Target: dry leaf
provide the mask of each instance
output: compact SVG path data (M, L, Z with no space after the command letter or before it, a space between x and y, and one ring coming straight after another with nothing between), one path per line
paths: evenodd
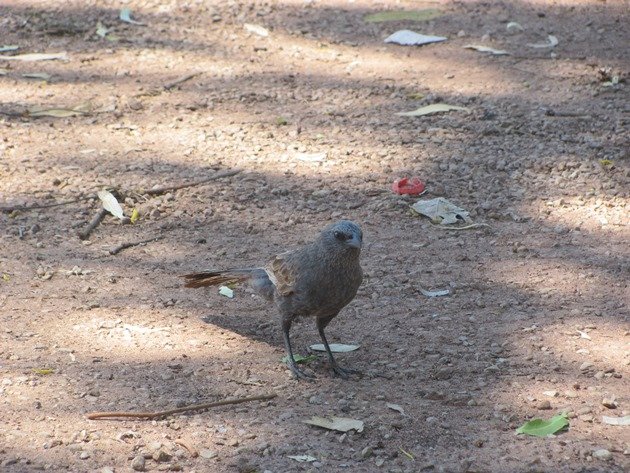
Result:
M398 112L397 115L402 116L422 116L431 114L436 113L446 112L456 110L468 111L469 109L465 107L450 105L442 103L438 103L419 108L413 111L407 112Z
M99 198L103 204L103 208L119 219L122 219L124 216L123 210L116 198L110 192L105 190L100 190L97 194Z
M342 353L349 352L357 350L361 346L357 345L335 344L329 344L331 352L336 353ZM314 351L318 351L322 352L326 351L323 344L312 344L309 348Z
M403 415L406 415L403 408L400 405L391 403L386 403L386 406L391 409L396 411Z
M630 426L630 415L622 417L618 417L602 416L602 422L609 425L626 426Z
M313 462L317 460L316 458L309 455L288 455L287 458L293 459L299 462Z
M351 430L355 430L359 433L363 431L364 425L363 421L347 418L332 416L334 417L327 418L318 416L314 416L307 420L303 421L308 424L324 428L329 430L333 430L343 432L347 432Z
M556 36L550 35L548 35L548 42L546 43L539 43L535 44L529 43L526 45L533 48L552 48L556 46L559 42Z
M67 52L62 52L63 53L41 54L37 53L29 54L16 55L12 56L0 55L0 60L10 60L28 62L36 61L55 60L64 60L68 59Z
M383 41L387 43L394 43L402 45L421 45L444 41L446 41L447 37L424 35L408 30L401 30L394 33Z
M492 48L480 45L474 45L470 44L463 47L466 49L472 49L481 52L485 52L489 53L493 55L509 55L510 53L506 51L502 50L499 50Z
M263 37L268 37L269 35L269 31L265 28L259 25L245 23L244 25L244 29L249 32L257 35Z

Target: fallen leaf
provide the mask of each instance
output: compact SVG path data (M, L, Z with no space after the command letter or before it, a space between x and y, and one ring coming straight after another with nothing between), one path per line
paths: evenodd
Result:
M286 457L295 460L299 462L313 462L317 460L316 458L308 455L289 455Z
M396 411L403 415L406 415L403 408L400 405L391 403L386 403L386 406L391 409Z
M139 211L135 208L134 208L130 217L130 220L132 224L139 220L140 216Z
M562 413L548 420L538 419L531 420L520 427L516 430L517 433L540 437L544 437L553 434L566 428L569 424L566 414Z
M14 51L20 48L16 45L4 45L0 47L0 53L5 52Z
M43 368L39 369L33 369L33 372L37 374L43 375L47 375L55 373L54 372L54 370L49 368Z
M351 430L355 430L359 433L363 431L364 425L363 421L347 418L333 416L329 418L314 416L307 420L303 421L308 424L324 428L329 430L333 430L343 432L347 432Z
M124 22L140 26L145 26L145 23L139 22L135 20L131 19L131 10L128 8L122 8L120 12L119 19Z
M234 293L233 290L226 286L220 286L219 290L219 294L229 298L233 298L234 297Z
M246 23L244 25L244 29L249 32L257 35L263 37L268 37L269 35L269 31L265 28L259 25Z
M56 108L42 109L34 108L27 111L30 117L42 117L46 116L58 118L65 118L77 116L85 114L86 112L76 109Z
M515 22L510 22L506 24L506 30L510 33L515 33L524 31L524 29L519 23Z
M493 55L509 55L510 53L504 50L499 50L492 48L480 45L476 45L471 44L463 46L466 49L472 49L481 52L485 52L489 53Z
M408 30L401 30L394 33L385 39L384 42L389 43L394 43L402 45L421 45L444 41L448 38L438 36L424 35Z
M22 77L28 78L32 78L46 80L46 81L50 79L51 77L52 76L46 73L24 73L26 74L22 74Z
M97 193L97 195L103 204L103 208L119 219L122 219L124 216L123 210L119 203L115 197L112 193L106 190L102 190Z
M7 273L3 273L2 276L2 280L6 282L10 281L10 277Z
M580 338L587 339L587 340L591 340L591 337L585 332L578 330L576 331L580 334Z
M401 11L385 11L365 16L363 21L374 23L390 21L403 21L407 20L412 21L426 21L444 15L439 9L421 9L423 10Z
M68 58L66 51L61 53L42 54L36 53L30 54L26 54L10 56L0 55L0 60L11 60L27 62L37 61L54 60L64 60Z
M602 416L602 422L609 425L626 426L630 426L630 415L622 417L618 417Z
M399 447L399 449L405 456L411 460L415 460L414 456L410 453L405 450L401 447Z
M456 106L442 103L438 103L416 109L416 110L408 112L399 112L395 115L402 116L422 116L431 114L451 111L456 110L468 111L469 109L465 107Z
M330 350L334 353L342 353L349 352L357 350L361 346L357 345L334 344L329 344ZM322 352L326 351L323 344L312 344L309 348L314 351L318 351Z
M447 225L464 222L472 222L468 211L462 209L441 197L428 200L421 200L412 205L412 209L419 214L429 217L434 223L442 225Z
M432 291L426 290L421 287L420 289L421 293L427 297L438 297L445 296L450 294L450 290L448 289Z
M546 43L538 43L534 44L530 43L527 44L528 47L537 48L552 48L556 46L559 42L556 36L550 35L548 35L548 42Z
M299 364L301 363L305 364L315 360L317 359L317 355L311 355L305 356L297 354L293 354L294 362ZM281 361L286 364L288 361L288 355L282 358Z

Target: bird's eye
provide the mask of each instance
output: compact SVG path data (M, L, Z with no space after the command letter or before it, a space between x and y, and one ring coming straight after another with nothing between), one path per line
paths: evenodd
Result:
M343 241L347 239L347 235L339 231L335 231L334 234L335 238L336 238Z

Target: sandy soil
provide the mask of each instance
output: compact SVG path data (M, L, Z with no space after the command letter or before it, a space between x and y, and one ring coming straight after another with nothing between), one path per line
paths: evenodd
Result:
M0 43L21 48L4 54L67 52L66 60L0 63L0 471L77 471L294 472L621 472L630 469L630 427L607 425L602 418L630 415L630 300L628 87L630 16L623 1L412 2L408 1L85 1L5 0L0 7ZM367 276L357 297L327 329L332 342L360 344L358 351L338 355L339 363L364 372L348 381L331 378L324 355L307 365L318 377L314 383L295 382L282 363L282 337L273 309L245 288L236 287L234 300L210 290L184 290L181 275L198 269L263 264L275 254L310 240L324 225L343 217L362 224L367 244L361 259ZM416 175L427 184L425 199L442 196L470 211L473 221L489 226L448 231L409 211L416 198L391 193L394 179ZM201 402L274 393L274 399L154 420L87 420L94 411L152 411ZM132 225L108 215L84 242L77 236L100 209L95 193L104 188L115 189L128 216L135 207L141 217ZM570 429L550 439L515 435L515 429L532 418L546 418L567 411ZM426 22L365 23L366 14L400 8L438 8L443 15ZM420 47L383 44L383 39L400 28L447 37L447 42ZM347 417L364 421L364 431L332 432L303 423L313 415ZM293 328L294 345L300 354L319 341L313 322L307 319ZM395 115L440 101L469 109L422 117ZM146 190L190 182L235 168L241 173L193 187L153 194ZM71 117L34 117L29 109L81 106L90 112ZM510 51L510 56L493 56L462 48L471 43ZM160 237L155 241L110 255L116 245ZM123 3L145 27L118 20ZM554 48L529 48L552 34L560 41ZM451 289L447 297L427 298L420 289ZM244 28L245 23L268 28L267 38ZM518 22L525 31L507 32L510 21ZM96 34L98 22L109 29L104 39ZM300 462L290 456L310 455L315 461ZM316 152L323 161L303 160ZM49 79L24 77L45 72Z

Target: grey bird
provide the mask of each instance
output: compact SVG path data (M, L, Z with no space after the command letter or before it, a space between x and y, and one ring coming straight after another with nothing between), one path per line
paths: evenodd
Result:
M362 270L360 264L360 255L363 237L361 228L354 222L342 220L325 228L314 241L298 249L279 254L264 267L207 271L185 275L187 287L194 288L239 282L248 282L256 292L275 304L279 312L288 359L287 365L298 379L315 377L301 371L297 366L294 358L289 335L293 321L299 317L311 316L316 318L316 325L325 348L334 374L345 379L355 371L341 368L336 362L325 335L324 330L333 318L337 316L341 309L351 302L362 282Z

